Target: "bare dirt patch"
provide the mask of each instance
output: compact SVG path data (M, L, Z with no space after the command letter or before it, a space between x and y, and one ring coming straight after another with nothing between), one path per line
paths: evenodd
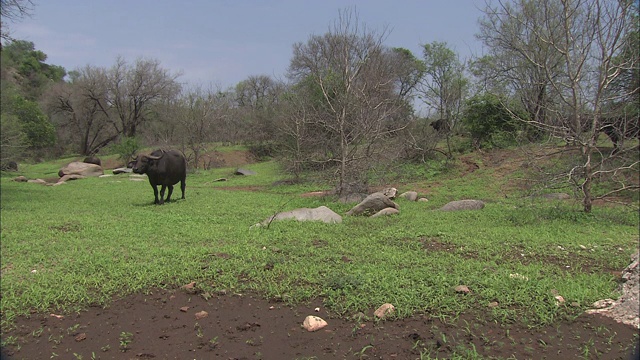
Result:
M147 294L137 294L113 302L108 308L92 307L76 314L64 314L63 319L46 313L17 319L15 329L4 334L4 339L10 336L15 340L2 351L9 359L46 359L53 356L63 358L132 359L156 358L161 359L279 359L316 358L320 359L349 358L414 359L423 354L441 358L473 348L484 356L518 358L561 359L578 358L588 351L593 359L628 359L637 341L637 330L600 315L583 315L574 321L566 320L552 326L532 329L518 324L498 325L483 314L462 314L458 319L447 321L431 318L426 314L400 320L372 321L373 308L362 320L343 319L323 308L321 298L297 307L267 300L254 294L219 295L208 298L180 290L155 290ZM300 326L307 315L321 316L330 324L317 332L308 332ZM195 318L203 310L207 317Z

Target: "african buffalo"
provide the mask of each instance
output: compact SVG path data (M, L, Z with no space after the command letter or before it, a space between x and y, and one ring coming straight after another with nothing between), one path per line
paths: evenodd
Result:
M613 154L617 153L622 145L622 141L625 139L639 138L640 134L639 117L634 117L626 118L620 117L618 118L608 118L601 120L601 125L599 130L606 134L614 144L614 149L612 153Z
M175 150L155 150L149 155L139 155L135 161L130 162L133 172L139 174L147 174L150 184L154 190L155 204L163 204L165 189L169 189L166 201L169 202L173 191L173 185L181 182L182 199L185 199L186 177L186 168L187 164L186 159L183 154ZM162 185L160 192L160 197L159 199L157 185Z
M450 126L447 120L445 119L440 119L430 123L429 125L433 127L435 131L440 132L449 132L450 130Z

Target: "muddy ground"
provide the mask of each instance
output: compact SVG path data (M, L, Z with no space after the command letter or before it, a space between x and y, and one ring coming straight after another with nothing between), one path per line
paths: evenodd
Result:
M291 307L281 302L271 302L252 294L220 294L209 297L202 294L191 294L184 289L166 290L157 289L146 294L138 294L117 300L107 308L95 307L59 318L59 314L32 314L29 318L17 318L16 329L5 334L15 338L15 343L3 349L3 359L291 359L418 359L427 353L433 358L448 358L455 352L462 354L471 349L488 358L543 359L631 359L634 345L638 343L638 330L600 315L583 315L574 321L564 321L549 327L530 329L521 325L499 325L480 314L464 314L455 320L445 321L431 318L426 314L400 320L374 321L371 310L362 321L337 317L324 308L320 299L307 304ZM316 332L308 332L300 326L307 315L317 315L328 321L328 326ZM207 311L207 317L197 319L196 313Z

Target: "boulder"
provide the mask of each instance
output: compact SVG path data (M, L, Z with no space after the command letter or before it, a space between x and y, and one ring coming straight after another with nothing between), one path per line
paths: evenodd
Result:
M26 182L29 180L24 176L19 176L15 178L14 177L13 181L20 182Z
M112 170L113 174L116 175L124 173L132 173L132 169L130 168L124 167L120 167L122 168L117 168Z
M443 206L440 210L445 211L474 210L483 209L485 205L483 201L477 200L472 200L466 199L468 200L462 200L454 201L450 202Z
M327 223L342 223L342 217L324 205L317 208L301 208L285 212L281 212L254 226L264 226L275 220L292 219L300 221L321 221Z
M377 192L368 196L357 205L347 212L346 215L357 215L369 213L376 213L381 210L387 208L391 208L398 209L398 205L386 196L381 192Z
M104 174L102 167L98 165L88 163L80 162L72 162L60 169L58 173L59 177L62 177L66 175L80 175L86 177L99 176Z
M396 197L397 193L397 189L392 187L390 187L385 189L384 189L380 192L382 193L390 199L392 199L392 200Z
M246 169L241 168L237 168L234 174L237 175L241 175L246 176L254 175L258 174L254 171Z
M409 192L405 192L398 196L405 199L409 201L416 201L418 197L418 193L414 191L407 191Z
M101 161L98 157L94 156L87 156L83 161L84 163L88 163L97 165L101 166Z
M83 179L85 176L75 174L71 174L69 175L65 175L60 178L57 182L60 183L71 180Z
M385 216L399 214L399 210L394 208L388 207L390 208L386 208L379 211L370 217L373 218L383 216Z

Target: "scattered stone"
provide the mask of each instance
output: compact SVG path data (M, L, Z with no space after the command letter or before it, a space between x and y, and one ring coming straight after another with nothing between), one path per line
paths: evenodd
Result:
M430 201L426 198L423 197L416 200L419 202L426 202Z
M530 279L528 277L517 273L514 273L509 275L509 277L513 279L517 279L527 281Z
M181 307L180 310L182 312L186 312L188 311L190 307L188 306L183 306L185 307Z
M383 216L385 216L399 214L399 210L394 208L386 208L379 211L370 217L373 218Z
M253 226L256 227L266 226L273 221L288 219L293 219L299 221L320 221L333 224L342 222L342 217L324 205L317 208L302 208L279 213Z
M487 307L494 308L499 306L499 303L495 301L491 302L487 305L489 306Z
M203 310L204 311L202 311L195 313L195 316L196 320L200 320L207 317L208 316L208 312L207 312Z
M53 317L57 318L58 319L64 319L64 316L63 315L59 315L51 313L50 316Z
M87 338L86 333L82 333L78 334L75 338L75 341L78 342L85 340Z
M60 183L65 182L70 180L74 180L81 179L85 178L85 176L76 174L70 174L68 175L64 175L56 182Z
M15 178L14 177L13 181L20 182L26 182L29 180L24 176L19 176Z
M27 181L29 183L43 184L46 184L46 181L42 179L32 179Z
M393 208L397 209L399 208L397 204L391 200L381 192L377 192L368 196L357 205L347 212L346 215L357 215L371 213L375 213L383 209L388 208Z
M465 285L459 285L454 288L454 291L455 289L456 293L467 294L471 292L469 288Z
M132 169L130 168L124 167L120 167L122 168L117 168L112 170L113 174L116 175L124 173L132 173Z
M374 315L378 318L383 319L390 315L391 315L395 312L395 308L392 304L388 303L382 304L379 308L374 311Z
M254 171L246 169L240 168L236 169L236 170L234 174L237 175L248 176L255 175L258 174Z
M631 263L622 272L621 279L625 280L620 289L622 294L616 301L609 299L599 300L593 304L594 309L587 310L587 313L598 313L612 318L621 323L632 326L637 329L640 329L640 296L640 275L639 252L635 252L631 257Z
M409 201L416 201L418 197L418 193L414 191L409 191L401 194L399 197L403 198Z
M601 309L605 308L610 307L616 302L612 299L606 298L608 299L605 299L599 300L593 303L592 306L595 309Z
M319 317L311 315L310 315L305 318L305 319L303 323L303 326L307 331L312 332L316 331L325 327L328 325L326 321Z
M485 206L484 202L479 200L473 200L468 199L464 200L453 201L448 203L439 209L442 211L450 211L471 210L479 210L484 208Z

